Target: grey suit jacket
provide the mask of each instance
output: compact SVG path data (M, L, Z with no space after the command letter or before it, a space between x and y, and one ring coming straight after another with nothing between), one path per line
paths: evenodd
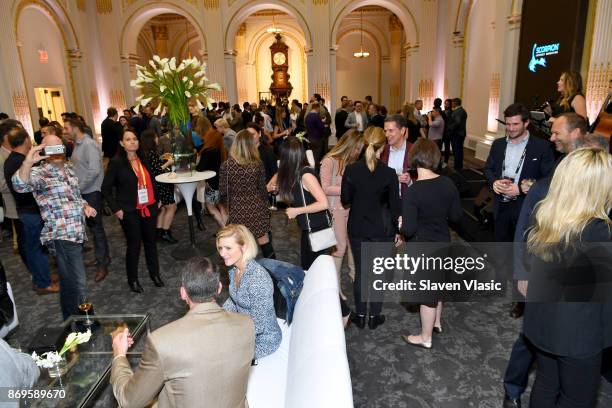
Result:
M246 406L245 398L249 371L254 352L254 343L255 335L252 320L247 316L225 311L214 302L198 304L182 318L168 324L151 333L146 341L139 367L133 373L126 357L116 357L113 361L110 381L116 398L121 408L144 407L157 397L158 408L210 407L219 408L241 408Z
M29 355L18 352L10 347L4 340L0 339L0 387L5 387L25 389L32 387L38 378L40 371L33 359ZM0 402L0 407L5 408L11 407L17 408L20 403L6 402Z
M348 128L357 128L357 122L356 115L358 114L355 110L348 115L348 116L345 122L345 127ZM361 113L363 124L363 130L365 130L368 126L368 119L366 114L364 110Z

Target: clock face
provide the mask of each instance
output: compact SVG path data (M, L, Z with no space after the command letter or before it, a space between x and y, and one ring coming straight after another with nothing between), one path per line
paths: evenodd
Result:
M286 62L286 58L284 53L280 52L276 52L273 56L273 62L277 65L282 65Z

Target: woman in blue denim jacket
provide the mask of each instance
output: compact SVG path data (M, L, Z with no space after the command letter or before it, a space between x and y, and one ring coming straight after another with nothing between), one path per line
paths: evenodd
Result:
M229 274L230 279L229 290L229 297L222 307L228 311L249 315L254 323L256 333L254 358L259 359L271 354L278 349L282 339L282 334L276 319L273 298L273 282L268 272L253 259L257 254L258 246L253 236L245 226L236 224L231 224L222 228L217 234L216 242L219 253L226 266L230 267Z

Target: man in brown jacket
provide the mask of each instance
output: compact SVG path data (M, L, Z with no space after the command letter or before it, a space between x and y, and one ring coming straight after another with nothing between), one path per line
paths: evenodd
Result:
M146 341L139 367L133 373L125 355L131 342L127 328L115 335L113 341L114 360L112 364L111 381L115 397L122 408L144 407L157 397L157 408L180 408L193 407L238 408L247 406L245 398L249 371L254 354L254 325L248 316L224 311L215 301L221 290L218 269L208 258L195 258L182 270L180 295L190 309L185 316L160 328L149 335Z

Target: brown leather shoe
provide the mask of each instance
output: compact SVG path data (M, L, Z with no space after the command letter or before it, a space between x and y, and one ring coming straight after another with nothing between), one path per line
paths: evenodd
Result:
M105 279L108 274L108 269L105 267L98 267L98 268L95 275L95 282L99 282Z
M52 273L51 272L50 277L52 283L56 283L59 282L59 275L56 273Z
M84 261L84 266L87 268L91 267L96 266L97 262L95 259L90 259L92 260Z
M55 293L59 292L59 285L56 283L52 283L49 287L45 288L36 288L36 293L39 295L43 295L48 294Z

